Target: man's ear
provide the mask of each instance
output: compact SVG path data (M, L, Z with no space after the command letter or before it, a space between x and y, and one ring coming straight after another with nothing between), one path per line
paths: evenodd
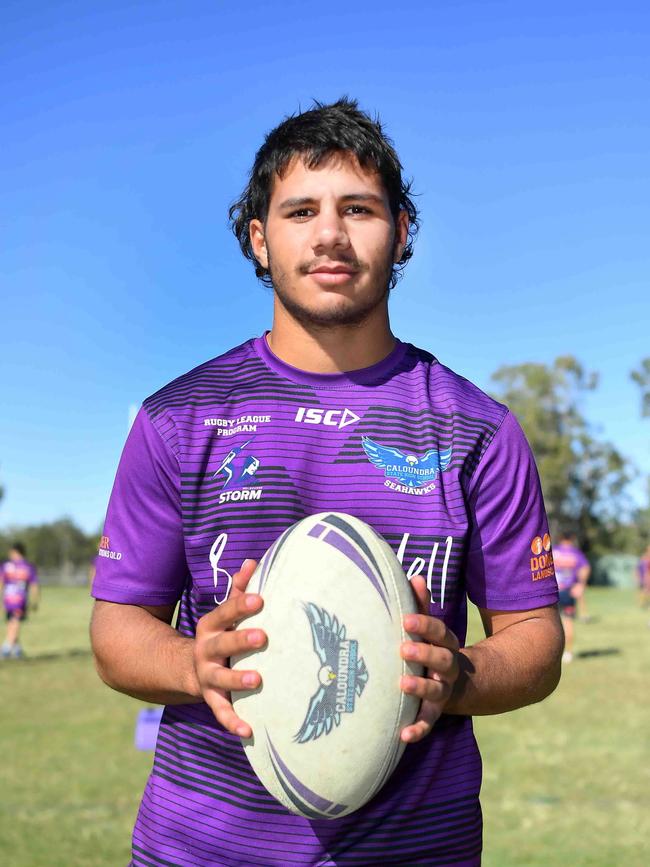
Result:
M393 260L395 264L399 262L408 243L408 238L409 220L407 211L403 209L399 212L396 222L395 229L396 229L395 236Z
M249 225L249 235L252 249L256 259L263 268L268 269L268 255L263 223L257 219L252 219Z

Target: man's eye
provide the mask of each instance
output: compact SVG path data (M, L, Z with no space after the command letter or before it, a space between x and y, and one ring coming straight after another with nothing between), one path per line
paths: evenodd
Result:
M369 209L363 206L357 205L351 205L348 209L349 212L353 214L366 214L370 213Z
M300 209L294 211L289 214L290 218L305 219L309 217L313 212L309 209L304 208Z

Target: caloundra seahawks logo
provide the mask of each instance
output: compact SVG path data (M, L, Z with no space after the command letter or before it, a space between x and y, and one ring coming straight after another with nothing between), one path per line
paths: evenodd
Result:
M318 689L312 697L305 719L294 738L297 742L302 743L319 738L322 734L329 734L341 721L341 713L354 713L356 697L361 695L368 680L368 673L364 660L358 654L358 641L346 638L346 627L326 611L311 603L303 605L311 628L314 650L320 660L321 666L318 672Z

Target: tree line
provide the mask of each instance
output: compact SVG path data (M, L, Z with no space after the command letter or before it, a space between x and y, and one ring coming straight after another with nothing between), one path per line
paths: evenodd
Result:
M5 560L12 544L19 541L25 545L28 559L34 562L40 570L50 570L64 573L69 572L87 571L97 552L100 534L86 534L68 516L53 522L19 527L10 527L0 531L0 561Z
M602 439L597 429L587 421L582 405L584 396L598 387L598 374L585 370L574 356L557 357L551 364L529 363L502 366L492 376L492 396L508 405L520 421L535 455L542 483L552 537L565 530L575 533L579 544L588 555L596 557L609 553L637 554L650 543L650 477L647 481L649 502L643 507L633 502L628 491L629 484L640 473L614 445ZM0 558L5 559L12 542L20 540L27 546L29 558L43 569L69 571L87 568L98 550L99 534L86 534L68 517L55 522L0 531ZM640 388L640 415L650 418L650 357L646 357L629 376Z
M556 538L561 531L573 532L585 553L597 557L607 553L639 553L650 541L650 507L637 505L629 495L629 483L639 475L638 469L612 444L601 438L597 428L586 420L582 406L585 395L598 387L598 373L586 371L575 357L568 355L556 358L552 364L530 363L502 366L492 376L493 396L507 404L519 419L534 452L540 474L552 537ZM650 415L650 358L646 358L630 376L641 388L641 415ZM650 496L650 479L645 480Z

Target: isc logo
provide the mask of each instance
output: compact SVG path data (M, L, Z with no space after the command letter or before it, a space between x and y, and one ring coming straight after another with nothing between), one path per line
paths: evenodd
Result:
M360 417L347 408L343 410L328 410L317 408L310 408L300 407L297 411L294 421L309 424L321 424L341 429L360 420Z

